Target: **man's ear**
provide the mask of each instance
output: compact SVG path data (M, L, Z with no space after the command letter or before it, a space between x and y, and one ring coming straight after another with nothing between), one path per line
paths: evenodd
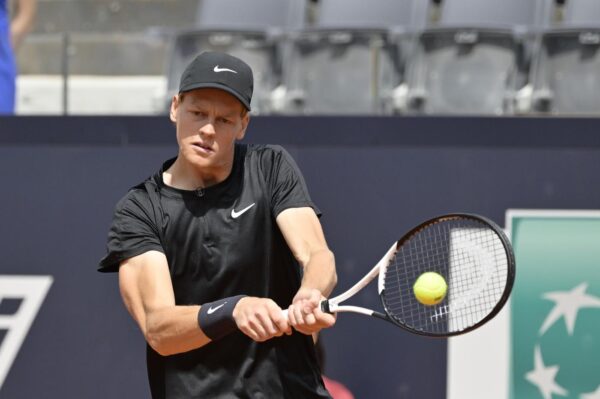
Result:
M181 103L179 95L173 95L170 110L170 120L175 123L177 120L177 110Z
M247 126L248 126L250 117L249 112L246 112L244 116L242 118L242 127L240 131L236 137L237 140L241 140L244 138Z

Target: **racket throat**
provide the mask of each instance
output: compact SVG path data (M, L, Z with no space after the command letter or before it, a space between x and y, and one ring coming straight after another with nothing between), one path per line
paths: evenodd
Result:
M335 312L335 310L332 310L332 303L331 305L329 300L324 300L319 304L321 305L321 309L324 313L328 313L331 314ZM334 307L336 307L334 303L333 306Z
M379 312L375 311L372 312L371 316L387 321L391 321L389 317L384 313Z

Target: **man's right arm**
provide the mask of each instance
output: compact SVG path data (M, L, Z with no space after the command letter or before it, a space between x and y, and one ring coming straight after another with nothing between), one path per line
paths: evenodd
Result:
M166 257L163 253L156 251L149 251L121 262L119 270L119 284L122 297L126 307L131 315L138 324L148 343L155 351L162 355L170 355L184 352L201 347L211 341L198 326L197 317L200 306L176 306L172 284Z
M176 305L167 260L164 254L158 251L149 251L121 262L119 270L119 284L122 297L129 312L138 324L148 343L155 351L164 356L184 352L204 346L211 341L200 328L198 324L199 305L181 306ZM286 319L282 317L281 310L272 300L264 298L244 297L238 302L233 311L233 317L238 329L255 341L263 341L292 331Z

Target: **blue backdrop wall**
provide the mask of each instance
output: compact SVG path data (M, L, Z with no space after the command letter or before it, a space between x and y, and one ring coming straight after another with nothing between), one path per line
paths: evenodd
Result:
M165 159L176 154L174 129L164 117L0 117L0 174L2 181L0 239L0 281L10 275L52 275L53 283L13 363L0 348L0 362L11 363L0 393L2 398L148 398L143 338L121 303L116 276L96 273L97 262L102 256L114 204L129 188L153 173ZM447 212L460 211L484 214L502 225L506 208L597 208L600 203L600 119L458 118L333 118L257 117L251 121L246 142L283 144L300 164L312 195L324 214L322 221L330 245L336 254L339 278L338 293L358 279L403 232L427 218ZM322 334L327 353L326 374L347 384L358 398L445 398L446 385L446 341L411 335L381 321L367 321L357 315L341 314L336 327ZM0 312L9 318L19 312L19 300L0 290ZM356 299L370 308L380 306L374 287ZM0 345L6 345L10 326L0 330ZM16 306L1 306L14 301Z

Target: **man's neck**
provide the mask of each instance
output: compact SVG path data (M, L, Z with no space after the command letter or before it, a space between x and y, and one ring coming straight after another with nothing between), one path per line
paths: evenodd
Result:
M225 180L231 173L233 162L220 169L215 171L207 170L200 170L197 166L187 163L181 155L176 160L163 174L163 181L165 185L178 189L187 190L196 190L200 188L206 188L217 184Z

